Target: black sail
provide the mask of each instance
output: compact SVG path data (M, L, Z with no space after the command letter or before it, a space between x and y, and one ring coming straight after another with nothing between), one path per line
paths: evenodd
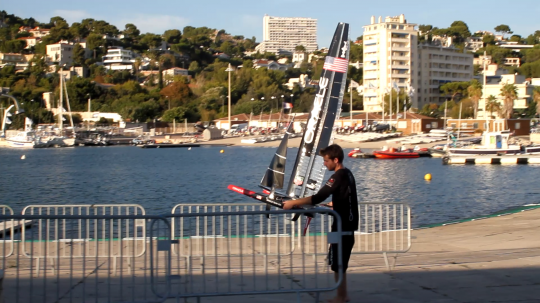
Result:
M286 192L289 197L298 198L315 194L322 185L325 169L322 157L318 154L320 149L332 144L333 140L333 127L337 118L340 114L346 82L349 56L349 42L348 37L349 25L345 23L339 23L336 30L328 53L326 58L319 82L319 86L299 149L289 184Z
M266 172L261 181L260 186L267 189L282 189L284 186L284 182L286 159L287 155L288 137L292 128L293 122L291 122L288 127L286 132L283 137L281 142Z

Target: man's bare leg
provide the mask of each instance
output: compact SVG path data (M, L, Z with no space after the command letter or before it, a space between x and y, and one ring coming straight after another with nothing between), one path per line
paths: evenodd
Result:
M343 273L343 278L342 282L338 288L337 289L336 297L330 300L330 302L337 303L344 303L350 301L350 298L348 297L347 288L347 279L346 272ZM339 275L338 272L334 272L335 280L337 283L339 279Z

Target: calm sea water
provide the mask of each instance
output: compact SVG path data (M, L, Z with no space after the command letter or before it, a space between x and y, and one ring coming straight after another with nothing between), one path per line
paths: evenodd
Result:
M129 146L111 147L20 150L0 148L0 204L7 204L19 213L24 206L32 204L141 204L149 215L169 212L178 203L246 203L255 201L227 190L227 185L232 184L255 190L276 148L246 147L211 147L168 149L145 149ZM413 208L413 227L490 214L507 208L539 203L540 193L536 178L539 174L540 166L444 166L441 159L431 158L386 160L346 158L345 164L356 176L360 202L406 202ZM298 149L290 148L288 167L290 171ZM433 177L432 181L425 181L423 176L430 172Z

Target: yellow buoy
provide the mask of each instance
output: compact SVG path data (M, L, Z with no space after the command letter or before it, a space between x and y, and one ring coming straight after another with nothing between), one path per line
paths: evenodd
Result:
M224 150L220 150L220 153L224 153Z
M428 174L425 175L424 179L427 180L431 180L432 179L432 175L428 173Z

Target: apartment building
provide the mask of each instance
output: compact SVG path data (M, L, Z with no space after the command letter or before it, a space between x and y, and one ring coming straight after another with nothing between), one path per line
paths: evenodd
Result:
M416 87L418 77L413 68L417 61L417 56L418 32L415 24L408 23L403 14L396 17L386 17L383 21L381 16L376 23L375 16L372 16L370 25L364 26L364 60L363 65L364 77L364 99L365 109L369 112L382 112L381 102L386 90L392 87L396 87L400 90L407 90L409 84ZM412 98L413 107L419 107L417 99L414 97Z
M528 100L533 96L534 85L539 80L533 78L528 81L524 76L516 74L502 74L507 71L499 69L496 63L488 66L482 79L486 83L483 86L483 95L479 102L479 108L477 116L477 119L498 118L502 118L499 112L491 112L484 106L488 103L487 99L491 96L495 97L498 103L502 106L504 103L504 98L501 94L501 89L507 84L514 84L517 90L517 98L514 102L514 109L524 109L528 107ZM484 113L484 108L487 111Z
M416 72L419 80L416 87L416 92L418 103L418 108L422 108L425 104L434 103L441 104L449 98L441 94L440 87L446 83L451 82L471 81L473 78L473 54L462 53L459 49L451 47L447 48L441 46L425 45L418 45L418 63Z
M60 42L55 44L50 44L46 46L46 62L49 64L55 64L61 66L67 65L68 66L72 65L73 61L73 53L74 45L69 43Z
M117 46L112 47L108 47L107 54L103 56L103 63L104 67L110 70L132 70L135 59L133 52L130 50L123 49L123 47Z
M262 53L267 52L278 54L293 54L297 46L302 45L308 53L312 52L318 49L317 40L317 19L295 17L291 18L287 17L274 17L265 15L263 19L263 42L257 46L255 50Z

